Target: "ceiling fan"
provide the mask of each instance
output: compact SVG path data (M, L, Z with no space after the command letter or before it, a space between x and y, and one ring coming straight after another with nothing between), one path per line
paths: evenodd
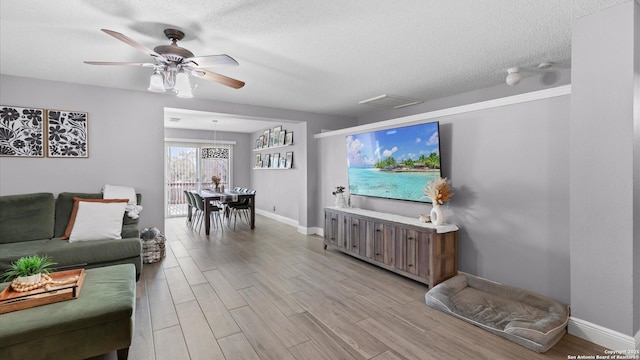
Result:
M154 58L155 63L120 62L84 61L84 63L94 65L113 65L150 67L154 69L150 79L149 91L158 92L164 92L171 89L180 97L193 97L189 80L189 75L216 82L237 89L243 87L246 83L203 69L206 68L220 66L237 66L238 62L226 54L202 56L197 57L190 51L177 45L177 41L182 40L185 35L182 31L175 29L165 29L164 34L171 41L171 45L160 45L151 50L123 34L107 29L100 29L105 33L137 49Z

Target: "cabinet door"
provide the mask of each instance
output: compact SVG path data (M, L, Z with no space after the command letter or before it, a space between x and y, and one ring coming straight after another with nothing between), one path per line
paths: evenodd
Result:
M347 250L356 253L361 253L361 244L365 244L364 239L366 236L366 222L358 218L349 217L346 222L346 246Z
M418 275L419 264L418 257L419 237L421 233L417 231L403 228L396 228L394 247L395 253L395 260L394 265L396 269Z
M416 232L416 259L415 261L417 269L417 274L421 277L425 279L429 279L430 273L430 252L431 240L434 233L430 232Z
M325 223L324 236L326 244L334 246L337 246L338 242L339 227L338 224L338 214L329 211L325 211Z
M365 256L381 263L389 265L393 263L393 259L394 251L393 247L395 232L395 227L389 225L368 221L367 222L367 233L365 247L366 245Z
M340 214L339 213L337 222L338 226L338 229L336 241L338 247L348 249L347 242L347 222L350 218L348 215Z

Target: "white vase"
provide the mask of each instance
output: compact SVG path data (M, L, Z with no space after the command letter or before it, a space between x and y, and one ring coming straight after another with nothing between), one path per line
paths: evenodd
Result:
M444 216L440 205L434 203L430 213L430 218L433 225L439 226L443 224L444 222Z
M345 208L346 206L346 200L344 196L344 193L337 193L336 196L335 202L335 206L339 208Z
M41 281L41 273L39 273L37 274L28 276L20 277L17 278L19 282L24 283L37 283Z

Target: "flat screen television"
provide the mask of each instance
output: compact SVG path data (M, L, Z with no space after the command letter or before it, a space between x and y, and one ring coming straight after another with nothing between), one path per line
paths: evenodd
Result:
M439 122L426 123L351 135L346 135L349 193L356 195L430 203L431 199L424 197L423 187L430 181L436 177L441 176L440 155Z

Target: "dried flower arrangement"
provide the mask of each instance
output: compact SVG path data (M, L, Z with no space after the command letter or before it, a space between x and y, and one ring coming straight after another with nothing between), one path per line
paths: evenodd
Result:
M345 187L343 186L337 186L335 191L331 193L334 195L335 195L339 194L344 193Z
M447 178L437 177L431 181L423 188L425 196L431 199L434 205L441 205L452 198L453 194L451 187Z
M221 180L221 178L217 176L213 175L211 179L214 184L216 188L218 187Z

